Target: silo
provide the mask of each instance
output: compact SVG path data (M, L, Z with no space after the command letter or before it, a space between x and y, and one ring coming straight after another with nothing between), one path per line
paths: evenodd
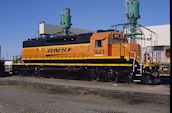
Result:
M68 35L69 29L71 26L71 24L72 26L71 21L70 8L66 8L65 11L61 16L61 24L64 34L64 35Z
M127 14L126 15L128 19L131 26L131 30L129 34L127 34L132 36L131 39L131 43L135 43L135 37L136 39L135 34L138 34L136 33L136 29L137 19L141 18L140 17L139 12L139 1L137 0L132 0L128 2L127 3Z

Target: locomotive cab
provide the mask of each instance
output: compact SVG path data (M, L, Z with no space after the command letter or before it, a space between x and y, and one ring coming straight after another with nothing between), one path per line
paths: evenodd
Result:
M110 66L106 69L102 67L101 71L104 70L103 72L98 72L102 79L103 78L102 75L107 72L109 73L104 75L108 75L109 77L116 78L116 77L120 79L119 81L130 81L128 76L129 76L133 73L139 73L137 72L136 72L139 67L140 59L140 54L141 48L140 50L140 45L135 43L128 43L128 40L124 37L122 32L112 30L114 31L104 31L95 33L91 36L90 41L90 56L95 58L96 59L103 59L102 63L106 64L107 63L109 64L106 66Z
M114 57L120 59L130 59L130 58L134 59L134 53L136 54L135 56L137 61L139 62L140 58L139 59L140 53L140 46L141 45L133 43L135 44L128 43L128 40L125 38L124 37L122 32L118 31L101 31L103 32L98 32L93 34L90 40L91 44L90 55L93 57Z
M112 46L116 43L126 43L127 41L127 40L123 38L123 36L122 32L111 30L104 31L100 30L102 31L98 31L98 32L93 34L90 40L91 44L91 56L102 56L106 57L108 56L112 56Z

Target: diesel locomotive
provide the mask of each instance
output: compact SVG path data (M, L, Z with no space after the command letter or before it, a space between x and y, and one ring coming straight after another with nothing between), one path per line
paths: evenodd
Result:
M13 63L13 73L16 74L26 75L41 76L42 73L47 73L52 71L52 70L57 72L62 69L66 69L69 71L74 68L82 72L87 72L91 79L104 80L108 80L112 79L116 81L120 81L129 82L133 81L138 82L149 81L153 82L157 79L156 66L152 66L149 64L141 65L140 58L141 58L140 54L141 52L140 45L135 43L128 43L128 40L124 36L122 32L114 30L100 30L94 33L88 33L76 35L68 36L60 36L44 38L29 39L23 42L23 52L22 59L17 61ZM155 80L151 80L152 76Z
M48 74L52 73L55 75L64 70L70 72L74 70L81 72L80 76L82 76L82 72L87 74L90 79L102 80L106 81L111 80L125 82L140 82L149 84L156 83L156 84L160 82L159 78L158 67L156 64L152 64L149 60L144 64L142 60L141 49L140 45L136 43L135 39L136 39L138 35L142 35L142 33L138 33L136 27L137 21L140 17L139 12L139 4L138 0L132 0L127 2L127 6L128 10L126 16L129 21L128 23L115 25L116 26L122 25L127 26L129 25L131 28L129 33L125 33L117 30L99 30L93 33L71 34L69 29L71 25L71 20L70 9L66 7L66 11L61 15L62 19L61 21L62 31L63 34L58 33L47 35L43 38L42 36L28 40L23 42L23 49L22 58L16 60L13 64L13 73L16 74L27 75L40 76L45 73Z

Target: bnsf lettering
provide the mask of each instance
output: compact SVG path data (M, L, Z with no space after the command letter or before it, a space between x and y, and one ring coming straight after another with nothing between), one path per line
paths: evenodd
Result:
M54 52L59 52L61 50L59 49L54 49Z
M68 53L71 49L72 48L68 48Z
M63 48L62 47L61 52L66 52L66 49L68 48Z
M48 49L48 53L53 51L53 49Z
M59 48L57 49L48 49L47 53L48 52L49 53L62 52L67 52L71 51L71 48Z

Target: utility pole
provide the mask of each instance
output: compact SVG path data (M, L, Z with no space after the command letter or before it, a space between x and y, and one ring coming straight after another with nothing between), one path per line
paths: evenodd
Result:
M0 60L1 58L1 45L0 47Z

